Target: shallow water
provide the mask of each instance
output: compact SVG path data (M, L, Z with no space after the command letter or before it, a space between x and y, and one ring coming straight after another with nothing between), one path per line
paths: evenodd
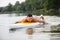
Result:
M49 33L51 32L47 33L41 32L42 30L46 31L50 31L51 29L52 24L53 25L57 25L60 24L60 17L54 16L45 16L45 20L47 24L43 25L39 28L34 28L33 27L34 31L33 35L30 35L26 34L26 28L22 29L18 29L13 31L9 31L9 26L7 25L12 24L16 21L20 19L23 19L21 18L25 16L17 16L14 14L9 15L11 14L1 14L0 17L0 40L59 40L60 38L60 33ZM41 27L42 27L42 28L41 29ZM43 28L44 27L46 28Z

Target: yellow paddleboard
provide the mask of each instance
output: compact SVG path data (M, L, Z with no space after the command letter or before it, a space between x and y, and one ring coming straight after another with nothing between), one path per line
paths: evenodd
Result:
M16 23L19 24L32 24L36 22L23 22L21 23Z
M41 25L40 24L39 22L24 22L22 23L12 24L11 23L10 28L34 28Z

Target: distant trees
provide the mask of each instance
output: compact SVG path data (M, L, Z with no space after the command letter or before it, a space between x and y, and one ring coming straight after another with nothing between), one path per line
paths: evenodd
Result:
M16 1L15 5L13 7L14 11L15 11L19 12L20 8L20 4L19 1Z
M13 10L11 2L10 4L9 2L8 6L7 6L2 9L2 12L12 12Z
M19 1L16 1L15 5L13 5L10 3L5 7L0 7L0 12L15 12L19 13L17 12L22 13L30 13L39 14L52 15L59 15L60 13L60 0L25 0L25 2L19 3Z
M2 12L3 7L0 7L0 12Z
M59 15L58 11L60 8L60 0L45 0L44 3L44 7L45 11L47 11L49 12L45 14L48 14ZM51 11L51 9L52 9L52 10ZM52 12L54 13L51 13Z
M43 4L44 0L26 0L25 3L26 8L25 6L26 10L26 11L31 12L34 14L41 14L40 11L40 9L43 9Z
M59 9L60 7L60 0L45 0L44 4L44 8L48 10L49 9Z

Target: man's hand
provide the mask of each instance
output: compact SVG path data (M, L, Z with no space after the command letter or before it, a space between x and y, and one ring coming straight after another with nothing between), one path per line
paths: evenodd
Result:
M15 24L16 24L20 22L15 22Z

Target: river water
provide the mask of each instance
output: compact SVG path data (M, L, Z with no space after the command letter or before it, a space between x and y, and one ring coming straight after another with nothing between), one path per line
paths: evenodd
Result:
M16 21L21 19L26 16L16 16L16 14L0 14L0 40L60 40L60 33L52 33L48 32L50 33L44 32L46 33L42 32L41 31L41 30L48 31L52 30L51 29L51 26L54 25L59 25L60 23L60 17L54 16L45 16L44 15L46 24L44 25L41 26L43 27L44 26L46 28L34 28L35 33L34 31L33 35L30 35L26 34L26 28L22 29L18 29L15 31L10 32L8 27L10 27L6 25L12 24ZM37 17L39 17L38 15ZM35 14L35 16L36 16L36 15Z

